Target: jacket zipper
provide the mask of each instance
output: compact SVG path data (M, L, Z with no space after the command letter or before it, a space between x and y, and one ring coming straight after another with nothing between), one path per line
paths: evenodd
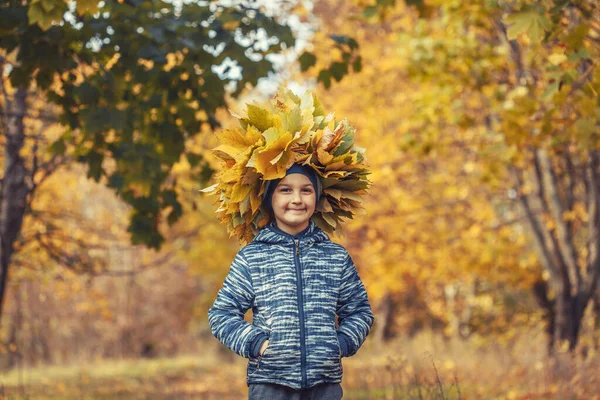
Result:
M302 388L306 387L307 383L306 362L305 334L304 317L302 278L299 255L300 257L299 239L294 239L295 247L295 252L294 261L296 269L297 283L297 291L299 315L300 329L300 339L301 361Z

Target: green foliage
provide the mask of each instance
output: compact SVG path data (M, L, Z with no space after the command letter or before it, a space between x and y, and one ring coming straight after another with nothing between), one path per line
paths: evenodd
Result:
M341 55L341 59L333 62L327 67L321 68L317 77L317 81L323 84L326 88L330 87L332 78L339 82L343 77L349 73L350 67L355 72L359 72L362 67L362 59L359 54L359 46L356 40L350 36L342 35L331 35L330 38L334 43L334 48L338 50ZM302 71L306 71L311 67L315 66L317 59L313 53L305 51L299 58Z
M185 142L200 132L202 127L217 128L216 109L226 107L227 87L232 87L234 96L274 70L267 56L293 45L294 40L290 30L259 10L243 6L229 7L201 2L187 3L178 6L165 1L106 1L99 11L95 1L80 0L76 3L75 22L61 21L67 5L63 0L35 0L25 4L17 3L0 6L0 49L17 55L9 78L14 87L36 88L60 109L59 120L68 130L51 148L54 154L72 150L77 160L88 165L88 176L97 181L103 180L134 208L130 228L133 242L158 248L164 240L158 229L164 215L170 225L181 216L181 207L167 178L171 169L186 153ZM212 171L196 153L188 157L198 167L200 177L206 178ZM267 41L257 46L256 39L266 32ZM234 75L231 68L237 68L239 73ZM224 65L221 72L215 67Z
M50 28L53 22L60 21L67 7L65 2L60 0L31 0L28 9L27 14L30 24L37 24L41 29L46 30Z
M544 36L545 31L548 31L551 27L550 20L546 17L541 9L537 8L528 9L515 13L511 14L504 18L504 22L509 25L507 31L507 36L509 40L513 40L517 38L519 34L524 33L529 37L532 42L539 43Z
M316 56L313 54L309 52L305 52L299 57L299 61L301 65L301 70L304 71L308 70L311 67L316 64Z

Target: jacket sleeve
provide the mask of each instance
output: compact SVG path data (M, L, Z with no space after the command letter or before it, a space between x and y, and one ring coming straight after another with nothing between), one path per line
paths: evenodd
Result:
M338 316L339 326L337 330L338 338L343 357L351 356L355 354L365 340L372 326L374 319L365 288L349 255L347 255L342 274L341 285L336 312Z
M213 335L222 343L242 357L257 357L262 342L268 338L267 333L244 320L244 314L252 305L254 298L254 291L246 260L239 252L230 266L230 270L221 288L213 305L208 312L208 320Z

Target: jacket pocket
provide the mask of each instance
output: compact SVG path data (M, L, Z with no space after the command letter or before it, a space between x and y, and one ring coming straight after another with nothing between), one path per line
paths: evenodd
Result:
M300 355L295 342L288 337L289 333L285 330L273 329L269 335L269 344L261 356L256 359L256 363L250 372L250 377L288 378L289 378L290 372L299 367Z

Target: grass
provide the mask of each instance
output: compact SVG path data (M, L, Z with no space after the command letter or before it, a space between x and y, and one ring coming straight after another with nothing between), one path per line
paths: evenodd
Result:
M0 376L0 399L56 399L67 400L96 399L100 400L109 399L129 400L144 399L239 398L244 388L243 382L236 386L230 383L240 381L239 377L243 377L244 367L239 362L228 365L224 368L213 356L181 356L176 358L102 361L85 365L39 367L25 370L13 370Z
M513 400L538 399L551 400L581 399L600 400L600 354L591 354L584 358L564 354L555 359L549 359L544 355L543 344L527 338L506 348L492 343L478 345L473 341L447 341L435 336L423 335L415 339L386 343L369 340L357 356L344 360L344 399L385 399L436 400L504 399ZM185 399L247 399L247 388L245 382L245 359L223 357L214 341L202 345L203 352L174 358L127 360L100 360L91 364L64 366L52 366L13 370L0 375L0 399L82 400Z

